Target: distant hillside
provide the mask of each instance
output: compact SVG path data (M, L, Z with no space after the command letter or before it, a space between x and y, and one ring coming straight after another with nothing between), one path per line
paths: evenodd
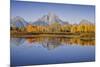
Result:
M65 22L60 19L59 18L56 14L52 13L47 13L49 14L45 15L37 20L38 21L33 22L33 24L38 25L49 25L54 23L57 22L60 24L68 24L68 22Z
M11 27L18 27L19 28L27 26L29 23L25 21L22 17L17 16L17 17L12 18L10 22Z

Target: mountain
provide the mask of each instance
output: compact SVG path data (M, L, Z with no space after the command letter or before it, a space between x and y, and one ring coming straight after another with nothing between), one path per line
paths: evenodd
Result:
M45 26L49 25L45 22L41 21L37 21L31 24L35 25L44 26Z
M45 15L37 20L38 21L33 22L33 25L49 25L54 23L57 22L61 24L66 24L64 23L68 24L68 23L61 20L61 18L60 20L58 16L53 13L47 13L49 14Z
M14 26L19 28L27 26L29 23L26 22L22 17L18 16L17 16L13 18L12 18L10 22L12 28Z
M95 24L87 20L83 19L84 20L81 20L79 24L81 25L82 23L82 25L87 24L88 25Z

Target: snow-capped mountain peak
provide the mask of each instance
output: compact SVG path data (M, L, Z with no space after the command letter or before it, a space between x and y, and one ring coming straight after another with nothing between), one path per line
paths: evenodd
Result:
M59 18L56 14L52 13L47 13L49 14L45 15L37 20L39 22L44 22L48 24L51 24L57 22L61 24L62 22L61 18L60 20Z

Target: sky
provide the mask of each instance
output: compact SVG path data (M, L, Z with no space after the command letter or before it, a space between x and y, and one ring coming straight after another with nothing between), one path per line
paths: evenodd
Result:
M33 22L37 20L43 16L49 14L47 13L51 12L57 15L61 20L70 22L71 23L78 23L82 20L85 19L89 21L94 23L95 21L95 6L91 5L79 5L65 4L51 3L47 3L33 2L28 2L16 1L12 1L11 4L11 18L18 16L22 17L23 18L27 21L29 22Z

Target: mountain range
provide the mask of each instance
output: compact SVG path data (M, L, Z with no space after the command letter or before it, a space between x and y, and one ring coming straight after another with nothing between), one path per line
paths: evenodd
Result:
M17 16L13 18L12 18L10 22L10 26L13 27L18 27L19 28L27 26L29 23L22 18L23 17Z
M60 24L63 24L63 21L60 19L59 18L56 14L52 13L47 13L49 14L45 15L37 20L38 21L33 22L33 24L36 23L41 22L45 22L43 23L49 24L49 25L54 23L57 22Z
M22 17L18 16L11 19L11 23L10 23L12 28L13 26L18 27L21 28L19 27L24 27L28 25L29 24L35 25L44 26L50 25L56 22L62 25L67 24L67 25L70 24L66 21L62 21L56 14L52 13L48 13L48 14L43 16L35 21L34 21L31 23L28 22L23 19ZM82 22L81 20L79 24L93 24L87 20L82 20Z

